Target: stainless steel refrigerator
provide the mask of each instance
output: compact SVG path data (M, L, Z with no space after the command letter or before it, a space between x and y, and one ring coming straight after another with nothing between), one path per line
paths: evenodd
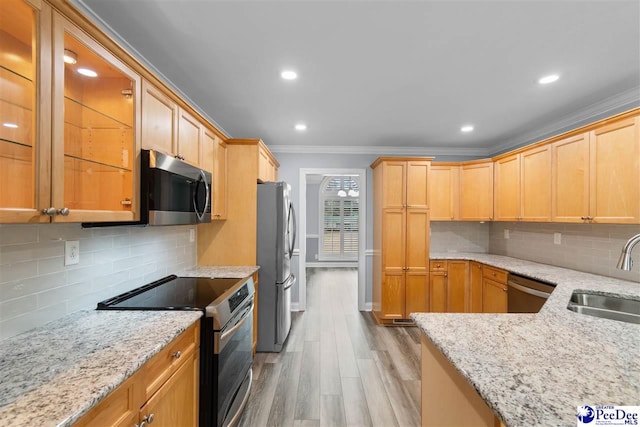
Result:
M296 278L291 272L290 266L296 237L296 222L295 211L290 199L290 186L285 182L271 182L258 185L257 224L257 263L260 267L259 271L258 292L258 337L256 350L262 352L280 352L287 338L291 325L291 295L292 287L296 282Z

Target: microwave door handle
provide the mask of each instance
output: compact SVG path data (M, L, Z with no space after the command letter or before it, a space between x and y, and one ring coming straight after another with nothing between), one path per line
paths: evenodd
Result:
M196 190L194 193L193 200L194 210L199 220L202 221L206 212L207 207L209 204L209 186L206 180L206 176L203 170L200 170L201 179L204 184L205 188L205 201L202 212L201 214L198 210L197 203L197 198L198 194ZM199 185L200 180L197 184Z

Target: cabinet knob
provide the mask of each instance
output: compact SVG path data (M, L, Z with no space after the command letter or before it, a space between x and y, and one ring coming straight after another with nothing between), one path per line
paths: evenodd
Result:
M45 208L41 210L41 212L43 215L47 215L51 217L52 217L57 214L57 211L55 207L48 207L50 208Z
M170 355L176 359L179 359L181 356L181 352L179 351L177 351L173 353Z
M140 424L135 424L135 427L146 427L147 424L146 421L142 420Z
M63 216L68 216L70 212L70 210L66 207L61 208L63 209L57 209L56 213Z
M152 412L148 417L148 422L149 424L153 423L154 419L154 415Z

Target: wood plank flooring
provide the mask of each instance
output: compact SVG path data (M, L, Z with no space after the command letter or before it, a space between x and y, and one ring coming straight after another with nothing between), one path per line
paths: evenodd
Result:
M357 311L357 269L309 268L307 272L307 312L294 312L290 335L281 353L257 353L255 358L252 393L239 425L247 427L278 426L392 426L407 427L420 425L420 336L416 327L379 327L370 313Z

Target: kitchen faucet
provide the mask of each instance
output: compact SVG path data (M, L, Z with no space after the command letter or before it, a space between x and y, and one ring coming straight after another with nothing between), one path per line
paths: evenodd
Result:
M633 263L631 256L632 251L636 244L640 243L640 234L631 237L626 243L623 248L618 262L616 267L626 271L630 271L632 267Z

